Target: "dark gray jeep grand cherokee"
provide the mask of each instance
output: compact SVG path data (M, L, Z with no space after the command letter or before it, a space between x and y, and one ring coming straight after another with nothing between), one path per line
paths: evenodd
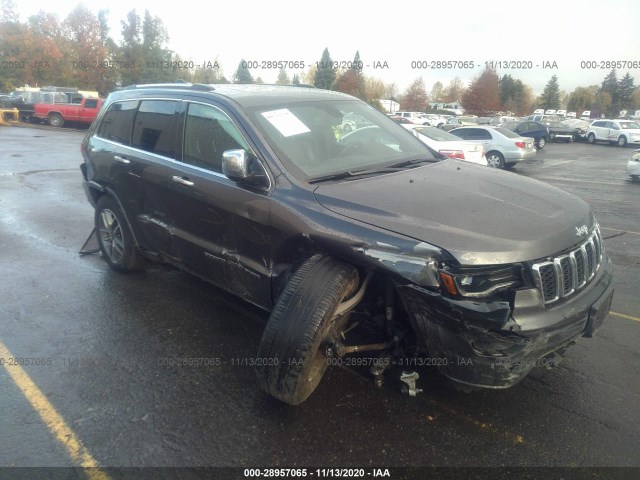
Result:
M271 312L255 361L259 386L288 404L300 404L314 391L328 365L346 355L369 355L389 362L427 355L444 375L458 383L473 387L504 388L519 382L538 361L561 352L579 336L591 337L607 315L613 293L612 270L595 217L587 203L555 187L514 174L440 157L395 122L359 100L343 94L297 86L219 85L139 85L111 94L82 143L84 188L95 209L95 223L103 256L110 266L123 272L142 268L147 260L167 262L192 273ZM339 129L345 118L364 118L360 128L346 134Z

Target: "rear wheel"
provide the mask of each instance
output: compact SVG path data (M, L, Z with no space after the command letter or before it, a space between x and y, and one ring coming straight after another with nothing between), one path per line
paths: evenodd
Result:
M488 166L495 168L505 168L505 161L504 156L499 152L495 151L491 151L486 154L486 159L488 163Z
M62 127L64 124L64 120L61 115L57 114L50 114L48 118L48 122L50 126L55 127Z
M356 292L359 282L358 272L354 267L328 256L314 255L301 266L292 277L277 301L266 326L258 351L256 371L258 384L267 393L290 405L297 405L306 400L318 385L328 365L332 345L340 339L349 317L349 312L336 315L336 310L341 303Z
M108 195L103 195L97 202L95 210L95 225L98 243L103 256L108 264L115 270L126 272L139 270L143 268L145 261L143 257L136 251L134 238L125 217L116 200Z

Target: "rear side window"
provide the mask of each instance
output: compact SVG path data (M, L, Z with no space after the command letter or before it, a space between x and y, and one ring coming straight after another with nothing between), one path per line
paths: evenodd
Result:
M482 129L471 128L466 130L465 139L472 140L491 140L492 138L490 133L486 130Z
M141 102L137 115L135 117L131 146L146 151L171 158L176 158L175 146L176 142L177 122L177 118L179 110L179 102L168 100L147 100Z
M97 108L98 100L96 99L89 99L85 100L85 108Z
M222 155L225 150L241 149L250 150L249 146L231 120L221 111L215 107L193 103L188 106L184 136L184 149L183 162L220 173L222 172Z
M102 119L97 131L97 136L109 140L120 143L124 145L130 145L131 135L134 120L138 105L138 100L132 101L116 102L111 104Z

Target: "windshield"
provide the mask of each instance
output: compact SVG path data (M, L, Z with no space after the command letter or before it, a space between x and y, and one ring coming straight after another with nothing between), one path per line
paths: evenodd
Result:
M426 146L402 127L380 112L361 101L337 100L333 101L317 101L295 102L268 107L256 108L248 111L255 124L289 170L306 180L337 174L386 166L412 159L437 160Z
M640 129L640 125L638 123L634 122L619 122L620 124L621 129Z

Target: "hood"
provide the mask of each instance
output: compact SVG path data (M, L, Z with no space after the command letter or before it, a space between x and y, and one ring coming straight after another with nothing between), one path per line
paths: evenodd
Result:
M588 204L571 194L545 183L516 174L454 160L444 161L412 169L349 181L319 185L314 192L317 201L324 207L340 215L423 241L448 251L463 265L487 265L529 261L553 255L582 241L587 235L581 227L585 225L590 233L595 221Z

